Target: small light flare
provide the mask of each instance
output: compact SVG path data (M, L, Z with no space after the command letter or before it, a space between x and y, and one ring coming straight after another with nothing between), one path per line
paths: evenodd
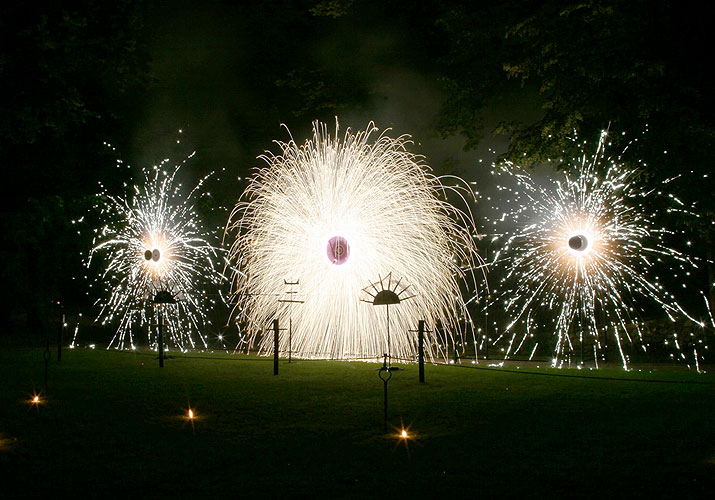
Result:
M194 418L194 413L192 409L188 409L188 411L187 415L190 420L193 420Z
M404 445L406 451L409 452L410 443L418 444L420 435L411 431L411 425L406 425L401 421L399 426L393 426L394 433L390 434L389 436L394 442L394 449L402 445Z

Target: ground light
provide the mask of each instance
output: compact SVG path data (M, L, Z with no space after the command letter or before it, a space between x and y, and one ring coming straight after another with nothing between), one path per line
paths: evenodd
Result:
M405 449L409 451L410 442L416 443L417 439L417 434L411 430L411 425L406 426L401 422L399 427L393 426L394 431L389 437L395 440L395 448L399 446L404 445Z
M11 450L13 445L17 440L16 438L9 438L2 434L0 434L0 451L7 451Z
M183 421L191 424L191 428L194 433L196 429L195 424L201 417L197 414L196 410L189 405L186 407L185 411L181 417L180 417Z

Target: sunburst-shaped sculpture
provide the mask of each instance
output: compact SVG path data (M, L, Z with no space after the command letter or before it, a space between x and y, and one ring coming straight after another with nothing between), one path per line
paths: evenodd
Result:
M389 305L398 305L402 302L415 297L415 295L409 295L408 289L411 285L404 285L401 278L393 282L391 272L385 278L381 278L376 282L372 283L362 290L369 298L360 299L364 302L370 303L374 306L386 305L387 320L386 349L385 354L388 360L392 358L391 349L390 324Z

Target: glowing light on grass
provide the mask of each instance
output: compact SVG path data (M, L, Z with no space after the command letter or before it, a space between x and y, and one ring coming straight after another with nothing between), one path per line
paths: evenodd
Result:
M393 450L400 446L404 446L406 451L409 453L410 444L419 444L420 437L424 437L411 430L412 425L406 425L401 421L400 426L393 426L394 433L387 436L388 437L395 440Z
M6 437L6 435L0 432L0 451L4 452L6 451L10 451L15 448L15 447L18 442L17 438ZM4 482L7 483L7 481Z
M340 358L380 357L387 349L384 313L359 302L362 290L380 276L403 276L414 298L393 311L391 355L412 360L416 352L416 325L421 318L434 327L439 321L443 328L440 334L432 333L425 345L427 357L443 356L442 347L471 325L459 287L469 277L471 287L476 287L472 271L479 260L471 234L474 224L468 209L459 210L447 201L448 194L465 203L471 192L466 185L446 186L423 165L421 158L407 151L409 137L390 138L370 124L366 131L344 133L343 138L329 136L326 125L314 122L312 139L302 145L277 141L281 153L260 156L268 166L258 169L231 215L227 232L237 233L229 257L235 268L233 292L236 319L247 326L248 348L256 347L263 353L272 353L272 335L259 335L276 315L287 324L292 317L292 351L301 357ZM288 351L289 329L280 333L280 351ZM297 283L295 291L287 283Z
M578 144L580 155L570 161L562 177L552 183L540 184L529 174L508 161L499 172L511 181L508 186L499 186L507 199L508 209L493 220L495 240L502 236L502 247L493 260L493 270L505 273L497 287L500 291L491 305L502 307L510 321L503 334L508 340L504 358L517 354L536 330L554 331L555 339L552 366L558 366L588 343L596 364L605 342L616 343L624 369L628 367L629 361L623 343L643 338L643 328L639 313L645 304L658 306L672 320L683 316L703 326L682 308L657 274L663 263L668 264L668 272L674 275L696 268L695 259L671 246L679 230L663 226L662 215L678 211L693 217L675 196L667 193L668 208L656 209L656 200L674 179L668 179L655 189L643 188L636 180L638 170L624 166L620 155L612 158L606 154L607 135L604 131L594 153L590 156L585 150L585 142Z
M211 244L196 210L197 199L208 194L201 191L201 187L209 176L204 177L187 195L177 181L177 172L188 159L172 168L167 165L168 159L150 169L143 169L138 183L128 189L124 196L116 196L106 192L102 193L103 202L99 207L106 224L97 231L88 261L88 266L96 259L101 261L102 268L97 283L104 290L105 298L98 300L101 307L98 319L103 324L118 323L116 333L109 345L118 348L135 347L136 328L147 328L149 343L156 343L157 313L163 310L164 338L182 350L208 344L202 331L209 322L206 311L223 300L207 300L207 289L217 288L221 275L215 265L218 255L218 249Z

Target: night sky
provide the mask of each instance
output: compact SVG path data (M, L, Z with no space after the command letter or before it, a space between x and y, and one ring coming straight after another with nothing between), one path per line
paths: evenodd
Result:
M233 206L261 152L278 149L271 141L290 139L284 123L299 144L309 137L313 119L359 130L373 120L380 129L392 128L391 135L412 134L414 149L437 174L454 174L477 183L482 193L491 187L487 166L498 153L513 152L533 166L562 147L563 138L577 127L588 137L610 124L613 130L641 130L647 122L655 132L633 154L669 149L671 163L652 162L648 176L692 169L708 173L713 140L712 95L706 69L713 37L707 24L712 8L676 6L669 2L605 2L602 8L567 1L447 2L316 0L239 3L215 0L159 2L126 0L112 3L85 1L8 6L0 20L3 48L0 59L1 92L5 100L0 145L8 180L2 187L3 233L11 238L3 249L4 305L19 322L48 315L46 304L61 298L76 309L85 307L76 279L84 273L79 253L88 251L88 236L68 222L90 211L100 181L116 191L132 178L113 167L117 157L138 168L169 158L178 162L194 150L197 154L181 173L187 185L211 171L221 172L221 181L210 186L218 205ZM684 194L708 222L713 213L710 179ZM705 258L713 235L697 227L696 250ZM501 123L504 134L491 133Z
M127 491L132 498L245 496L447 498L461 496L712 497L714 450L712 372L715 311L715 94L712 79L715 2L672 0L48 0L5 2L0 11L0 496ZM490 291L478 266L467 280L472 249L467 228L465 239L434 238L443 222L376 208L364 225L400 243L371 253L398 257L396 267L406 267L402 248L429 270L438 267L425 254L450 264L441 276L450 286L438 294L445 304L460 288L465 309L455 308L452 325L435 318L426 340L458 366L429 367L425 385L406 362L393 377L385 363L225 363L254 357L228 356L249 350L246 333L269 340L269 315L278 339L279 317L269 303L268 313L253 322L239 298L280 294L252 282L243 289L215 273L190 289L201 312L193 326L210 341L205 345L173 345L157 303L183 297L145 260L122 275L102 274L102 256L135 255L136 248L103 255L87 265L94 235L108 222L97 207L128 194L143 170L168 159L171 166L195 152L177 176L185 188L214 171L196 208L206 228L217 228L208 246L231 246L221 242L228 217L266 151L281 152L273 141L310 139L314 120L363 131L372 122L391 137L409 134L412 148L447 184L461 176L479 195L467 203L480 234L474 242L478 255L491 259L507 236L497 242L483 217L497 204L493 162L513 160L539 184L573 166L572 179L589 169L562 162L576 151L574 134L594 145L607 127L616 152L638 137L618 159L644 190L626 190L620 180L609 184L618 195L599 224L627 229L632 207L674 231L591 239L612 252L561 258L569 250L548 217L531 202L503 217L513 228L527 219L535 235L512 255L531 247L557 257L547 261L526 254L526 271L508 276L516 259L489 271ZM279 259L290 268L300 236L280 240L272 234L285 228L285 217L267 226L264 211L255 225L273 246L254 244L259 238L243 238L263 255L278 256L250 277L294 273L271 266ZM99 325L104 303L130 313L125 325L134 338L120 348L123 352L106 351L120 323ZM313 288L329 305L311 310L320 319L334 316L336 289L332 282ZM594 281L593 261L609 271L623 258L635 266L610 281ZM646 248L661 239L692 256L697 267ZM289 303L289 319L279 326L295 341L293 308L311 301L277 300ZM345 301L344 329L361 335L351 302ZM153 346L171 346L166 368L157 368ZM329 276L324 260L300 276ZM323 203L289 193L332 214L334 199ZM409 438L388 435L388 423L410 431ZM78 347L55 362L55 341L59 346ZM130 282L114 305L106 298ZM374 224L378 212L396 226ZM669 296L641 307L640 298ZM644 286L638 270L657 278ZM419 280L439 291L431 274ZM321 342L330 330L312 326ZM146 290L133 287L142 271ZM295 232L311 232L293 218ZM315 353L288 350L295 359ZM456 246L423 245L425 239Z
M412 134L416 148L437 171L454 171L466 176L476 175L476 159L488 157L490 147L503 153L508 138L487 136L477 151L464 152L464 141L458 137L441 138L434 127L446 94L434 61L437 48L426 46L417 27L404 18L384 17L372 6L366 14L349 15L344 19L321 18L309 15L310 2L271 2L252 9L213 1L200 3L180 2L152 10L148 47L154 80L140 112L140 118L131 128L129 150L139 163L154 161L161 148L175 139L177 129L183 129L184 142L199 152L195 163L208 170L224 167L245 176L249 168L260 163L254 159L266 149L274 149L273 139L287 140L288 134L280 125L285 124L299 143L309 137L311 122L317 119L333 124L337 115L341 128L363 129L371 120L381 129L391 127L393 135ZM533 92L505 81L506 95L500 96L484 110L489 129L502 120L532 119L539 114L538 97ZM300 75L319 95L309 100L286 81L292 75Z

